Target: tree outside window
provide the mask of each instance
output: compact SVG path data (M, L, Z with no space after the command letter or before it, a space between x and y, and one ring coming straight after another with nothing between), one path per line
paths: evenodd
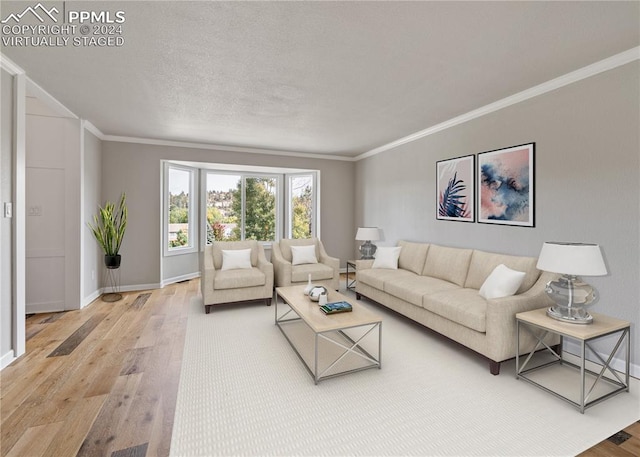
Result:
M190 239L191 228L190 226L191 184L192 174L190 171L171 167L169 170L169 178L168 185L169 189L168 236L169 249L176 248L187 247L191 246Z
M305 175L303 176L293 176L290 178L291 200L291 237L295 239L303 239L310 238L313 232L312 228L313 212L313 179L311 175Z

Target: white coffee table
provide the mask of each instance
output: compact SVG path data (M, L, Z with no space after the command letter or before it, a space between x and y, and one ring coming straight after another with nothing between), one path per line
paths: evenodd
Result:
M345 301L351 304L353 310L349 312L327 315L322 312L317 302L313 302L303 293L305 286L276 287L275 322L317 384L322 380L371 368L381 368L381 340L382 318L348 297L334 291L329 291L328 302ZM279 305L279 298L283 299L285 311L280 315L283 303Z

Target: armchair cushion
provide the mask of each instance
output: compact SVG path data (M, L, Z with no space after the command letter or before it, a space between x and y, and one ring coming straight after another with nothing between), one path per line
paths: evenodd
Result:
M264 273L257 268L252 268L250 269L221 270L214 276L214 289L236 289L250 287L261 286L265 285L266 277Z
M305 264L318 264L315 245L308 245L306 246L291 246L292 259L291 262L293 266Z
M222 250L222 264L221 271L239 269L252 269L251 258L251 249L237 249L235 250Z
M327 265L318 263L316 264L311 264L297 265L292 267L291 278L291 282L307 282L310 273L312 281L327 280L331 280L334 275L334 269Z

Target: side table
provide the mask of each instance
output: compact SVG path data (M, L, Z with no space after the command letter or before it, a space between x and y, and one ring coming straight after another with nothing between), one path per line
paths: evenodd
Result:
M350 268L355 275L356 269L356 260L347 260L346 263L346 289L349 290L355 290L356 279L350 280Z
M562 322L549 318L546 314L546 308L516 314L517 325L516 372L516 379L522 379L570 403L584 413L585 409L621 392L629 390L630 366L630 323L593 312L593 323L585 325ZM577 401L569 397L566 391L568 386L562 386L562 389L554 388L539 377L535 378L533 372L559 365L570 369L572 378L577 380L580 392ZM609 335L620 335L606 360L591 347L591 342ZM537 344L522 363L520 355L520 338L523 327L537 339ZM571 362L564 354L563 347L565 338L578 340L580 351L578 364ZM618 373L611 366L612 360L626 339L625 373ZM552 355L552 360L527 369L537 350L542 348L546 349L541 352ZM549 333L560 335L560 344L557 352L543 341ZM590 361L586 359L587 348L598 362ZM593 383L587 387L587 376ZM600 387L600 391L596 391L596 386ZM564 372L562 379L566 379ZM562 390L565 394L558 391Z

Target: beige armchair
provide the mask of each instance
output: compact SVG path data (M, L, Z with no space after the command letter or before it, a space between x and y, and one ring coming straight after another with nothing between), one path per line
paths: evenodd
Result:
M266 304L270 306L273 293L274 272L272 264L266 259L263 247L254 240L239 241L215 242L211 245L206 246L200 258L201 280L201 288L206 314L210 312L211 306L222 304L256 300L264 300ZM246 259L243 253L223 253L223 251L233 251L250 249L250 256ZM223 256L227 264L223 269ZM230 267L244 267L228 269ZM238 254L243 254L239 258Z
M306 284L310 273L313 284L323 284L330 289L338 290L339 286L339 259L331 257L327 254L321 241L315 237L310 239L284 239L277 243L273 243L272 250L271 260L274 266L275 282L277 287L294 285L299 284ZM318 263L308 263L293 265L292 246L308 246L310 245L315 246L315 254Z

